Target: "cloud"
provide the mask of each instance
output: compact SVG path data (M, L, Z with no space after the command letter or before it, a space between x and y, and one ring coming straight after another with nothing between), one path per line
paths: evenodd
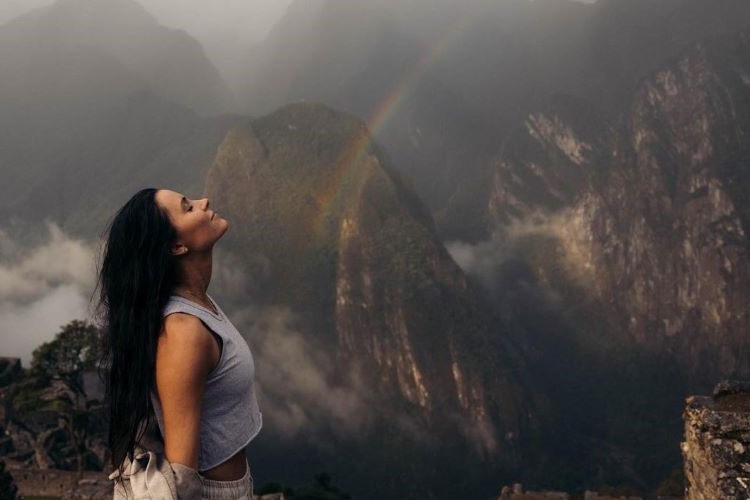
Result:
M313 341L302 334L295 328L296 317L288 308L272 306L247 306L233 314L233 321L244 334L252 350L256 366L256 386L265 421L272 425L275 432L284 439L293 440L303 433L314 440L315 431L333 431L341 437L358 436L366 423L366 405L361 396L366 390L355 369L347 379L346 385L331 383L335 366L332 358L335 354L315 345ZM326 440L320 440L318 444L323 445Z
M533 248L545 247L570 278L576 280L581 286L592 286L595 276L595 269L592 245L593 239L590 221L591 215L588 203L582 202L575 206L552 213L540 212L533 213L521 220L515 220L498 232L499 236L473 245L458 241L446 242L445 246L455 261L466 273L474 278L489 291L496 291L503 266L511 260L529 262L527 242L542 239L549 240L540 245L534 245ZM556 247L551 253L553 242Z
M507 246L503 242L496 239L485 241L473 245L459 241L447 242L445 245L449 253L457 264L469 275L476 278L487 290L492 290L495 285L495 280L500 267L504 261L508 258Z
M90 246L81 240L70 239L57 225L47 223L48 241L44 244L28 250L20 248L17 243L12 241L5 232L0 232L0 247L4 248L3 258L0 262L0 302L22 302L38 299L54 287L66 284L71 284L81 291L94 289L95 275L94 253Z
M88 302L83 296L78 288L72 285L60 285L49 290L39 298L30 303L19 306L8 302L0 303L0 339L2 343L2 356L20 357L24 366L29 367L33 350L41 344L53 339L55 334L60 331L61 326L75 319L81 319L86 317Z
M90 319L89 300L95 281L94 249L84 241L69 238L56 224L46 224L48 236L44 243L29 249L24 248L16 242L5 232L0 229L0 340L2 347L0 355L20 357L25 366L29 365L32 351L43 342L51 340L63 325L74 319Z

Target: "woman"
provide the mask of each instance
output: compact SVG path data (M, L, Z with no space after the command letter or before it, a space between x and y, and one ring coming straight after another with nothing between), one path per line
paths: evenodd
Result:
M263 424L254 389L254 362L248 345L207 292L212 272L212 249L230 225L211 208L208 199L192 200L170 190L143 189L134 195L118 212L110 225L99 278L100 304L106 336L106 385L110 408L109 446L115 471L115 498L147 489L152 497L252 499L252 479L244 448L258 433ZM149 443L146 431L155 420L158 425L157 439ZM155 478L170 489L158 494Z

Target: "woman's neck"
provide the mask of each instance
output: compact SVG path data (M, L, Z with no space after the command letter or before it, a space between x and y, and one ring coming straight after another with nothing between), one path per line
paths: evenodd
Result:
M212 258L210 253L208 254L187 256L180 263L178 271L178 279L174 289L175 294L182 295L205 305L211 305L207 295L207 290L211 279L212 271Z

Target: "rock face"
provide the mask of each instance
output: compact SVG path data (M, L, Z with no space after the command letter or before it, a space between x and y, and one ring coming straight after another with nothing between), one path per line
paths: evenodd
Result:
M746 32L697 45L641 83L622 121L613 125L595 117L597 113L584 102L561 98L546 110L529 116L498 158L489 208L495 237L510 244L521 236L542 235L558 242L561 251L551 260L530 263L543 283L554 272L558 273L548 287L561 290L560 281L583 289L588 304L578 304L589 311L606 311L609 338L644 346L650 351L673 353L692 381L704 381L750 373L747 335L750 267L747 254L750 205L745 194L750 186L748 136L750 129L750 34Z
M750 493L750 462L747 451L750 447L750 384L738 382L726 381L716 386L713 397L690 396L683 415L685 426L684 440L681 446L684 459L684 468L687 485L685 499L690 500L711 500L719 498L747 498Z
M530 425L527 412L535 406L524 390L524 369L509 338L494 320L436 236L432 219L405 179L398 173L382 150L372 142L368 130L357 119L316 104L291 104L228 133L207 176L206 191L233 225L226 243L247 262L260 263L252 278L258 291L253 299L263 304L285 304L299 314L305 333L335 352L341 372L358 365L374 397L404 403L423 417L428 425L443 426L452 414L468 419L464 429L479 436L483 450L503 462L517 452L518 438L526 435ZM455 421L449 425L456 432Z

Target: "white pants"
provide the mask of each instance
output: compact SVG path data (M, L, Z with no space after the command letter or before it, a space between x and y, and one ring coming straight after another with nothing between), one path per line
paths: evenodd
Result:
M201 500L253 500L253 479L250 470L249 464L247 464L245 475L239 479L231 481L220 481L202 478Z

